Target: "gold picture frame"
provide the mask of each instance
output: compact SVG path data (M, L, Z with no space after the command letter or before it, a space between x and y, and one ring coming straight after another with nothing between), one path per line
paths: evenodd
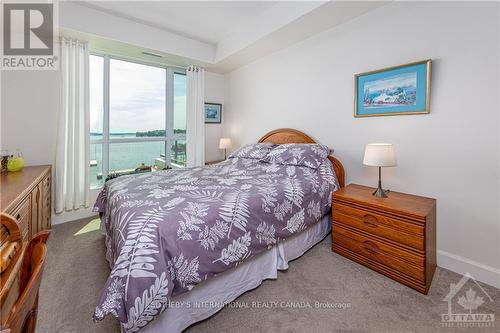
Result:
M425 59L427 60L413 62L401 65L389 67L377 70L356 74L354 76L354 117L359 118L381 116L411 115L424 114L429 114L430 112L431 63L432 59ZM360 109L358 105L360 103L359 94L359 84L360 78L386 72L392 72L408 68L418 68L418 70L422 70L423 66L421 65L425 65L425 99L419 101L419 105L424 102L423 108L418 110L404 111L392 111L388 112L364 111L364 113L360 114ZM421 73L416 76L418 81L418 76L424 75ZM404 104L400 108L404 108ZM418 85L414 88L417 89ZM416 96L417 101L418 96ZM415 94L417 94L416 90Z

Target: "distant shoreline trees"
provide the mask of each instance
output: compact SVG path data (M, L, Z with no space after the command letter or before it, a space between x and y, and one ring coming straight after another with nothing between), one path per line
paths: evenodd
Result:
M150 130L152 131L136 132L136 137L163 137L166 135L166 131L164 130ZM174 129L174 134L185 134L186 132L186 130L176 129Z
M123 132L125 133L110 133L110 135L134 135L135 133L135 137L165 137L166 135L166 131L164 130L153 130L149 131L140 131L133 133L134 132L129 133ZM174 134L185 134L187 130L181 129L174 129ZM101 136L104 134L100 133L92 132L89 134L92 136Z
M166 132L165 130L151 130L153 131L137 132L136 133L136 137L164 137Z

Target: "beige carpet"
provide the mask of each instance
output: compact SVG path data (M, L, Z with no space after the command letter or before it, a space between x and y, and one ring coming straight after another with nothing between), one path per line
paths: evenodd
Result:
M292 262L288 271L280 272L277 280L267 280L259 287L237 298L238 305L260 302L271 305L274 300L285 306L273 308L253 307L248 308L228 307L208 319L189 328L187 332L341 332L450 332L454 331L467 332L498 331L500 327L500 290L483 284L483 288L493 301L489 300L473 282L469 281L457 296L464 294L470 288L477 292L474 301L482 296L483 304L474 312L494 313L496 321L493 328L455 329L442 327L441 314L448 312L447 303L442 300L449 291L450 283L457 283L461 276L444 269L437 269L429 295L423 295L330 251L331 241L328 237L300 258ZM104 255L103 237L86 219L55 226L48 244L49 251L40 292L40 302L37 332L119 332L118 322L110 316L101 322L93 323L92 313L109 271ZM340 303L350 303L350 309L315 308L315 301L325 304ZM467 312L453 299L454 312ZM293 307L294 302L307 308Z

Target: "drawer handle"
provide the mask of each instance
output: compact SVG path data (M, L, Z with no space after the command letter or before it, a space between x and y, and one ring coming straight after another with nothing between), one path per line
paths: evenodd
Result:
M376 217L372 216L373 215L365 214L363 218L363 223L368 226L370 227L375 228L378 226L377 223L378 221Z
M372 254L376 254L380 251L379 250L378 246L374 243L370 241L367 240L363 242L364 244L364 249L368 252Z

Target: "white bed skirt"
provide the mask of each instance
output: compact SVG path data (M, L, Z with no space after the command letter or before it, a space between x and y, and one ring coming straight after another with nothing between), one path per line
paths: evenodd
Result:
M299 257L329 234L331 226L330 214L328 214L319 222L300 233L282 242L263 253L246 261L238 266L199 284L190 291L172 298L168 309L140 331L143 333L179 333L194 323L204 320L222 309L224 305L233 301L247 291L258 287L265 279L277 279L277 270L287 270L288 262Z

